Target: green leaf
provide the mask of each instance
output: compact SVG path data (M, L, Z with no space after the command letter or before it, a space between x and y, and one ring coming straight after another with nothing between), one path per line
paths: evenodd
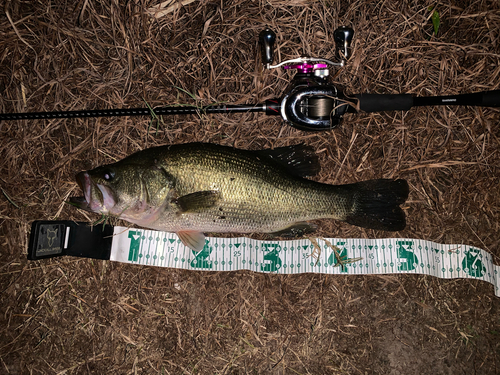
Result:
M185 93L191 97L191 98L195 100L197 99L195 95L180 87L173 85L173 87L180 91L184 92Z
M17 208L19 209L20 208L7 194L4 190L3 188L0 188L3 194L9 202Z
M158 118L158 117L151 106L149 104L144 97L143 99L148 108L150 112L151 117L150 122L148 128L148 135L149 137L149 132L154 122L156 122L156 135L158 135L159 125L159 123L160 121L163 126L164 124L163 119L162 117Z
M433 26L434 28L434 33L437 37L438 30L439 32L440 22L440 18L439 13L435 10L434 10L431 17Z

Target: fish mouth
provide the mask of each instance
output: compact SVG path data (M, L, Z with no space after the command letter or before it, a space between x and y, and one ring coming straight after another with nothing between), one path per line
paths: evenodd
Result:
M87 172L81 172L76 175L76 180L83 192L85 196L75 197L70 197L70 203L78 208L92 212L104 213L108 213L110 209L114 207L116 203L112 193L111 189L103 185L95 183L91 178Z

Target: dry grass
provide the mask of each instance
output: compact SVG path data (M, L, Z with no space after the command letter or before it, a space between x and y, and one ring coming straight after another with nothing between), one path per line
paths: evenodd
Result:
M344 183L380 177L407 178L412 191L407 206L409 227L398 235L451 243L468 243L488 250L499 262L500 206L499 110L491 108L417 108L405 113L348 115L339 130L307 134L283 124L279 119L256 114L221 116L163 118L164 124L151 124L148 118L114 118L0 122L0 273L2 300L0 311L0 373L15 374L369 374L494 374L500 372L500 303L489 284L467 280L441 280L423 276L341 277L314 275L282 276L246 272L206 273L159 269L80 259L56 259L32 263L25 259L30 222L36 219L89 220L63 202L78 192L74 173L123 157L135 151L158 144L204 141L251 149L274 147L304 142L318 150L322 165L321 182ZM500 89L500 7L497 0L443 1L437 4L442 23L438 35L432 35L430 1L242 1L194 1L163 15L147 12L162 1L110 2L34 1L1 1L0 28L0 113L8 112L135 107L194 102L174 85L196 95L199 102L256 103L283 93L291 77L284 71L262 72L257 45L258 33L268 24L278 33L277 54L281 60L303 54L334 58L333 29L345 24L355 28L354 56L336 79L350 93L405 93L432 95ZM333 222L323 222L320 228L322 235L344 237L379 237L387 234Z

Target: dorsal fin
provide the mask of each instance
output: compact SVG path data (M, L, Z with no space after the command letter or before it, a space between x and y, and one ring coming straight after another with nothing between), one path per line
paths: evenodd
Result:
M272 160L276 163L285 168L287 172L300 177L314 176L318 174L320 170L319 160L312 147L302 144L295 145L271 149L261 150L255 151L259 156L268 158Z

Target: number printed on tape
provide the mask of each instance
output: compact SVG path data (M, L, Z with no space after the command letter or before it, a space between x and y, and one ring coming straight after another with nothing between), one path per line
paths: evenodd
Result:
M313 240L303 239L284 241L261 241L243 237L235 238L223 238L207 237L203 249L197 252L185 247L175 233L162 232L150 230L115 227L110 259L114 261L144 265L195 270L220 271L251 270L257 272L288 274L311 272L329 274L383 274L406 273L424 274L442 278L473 278L483 280L494 285L496 295L500 296L500 267L493 264L492 256L484 250L466 245L446 245L418 239L389 238L385 239L354 239L318 238Z

